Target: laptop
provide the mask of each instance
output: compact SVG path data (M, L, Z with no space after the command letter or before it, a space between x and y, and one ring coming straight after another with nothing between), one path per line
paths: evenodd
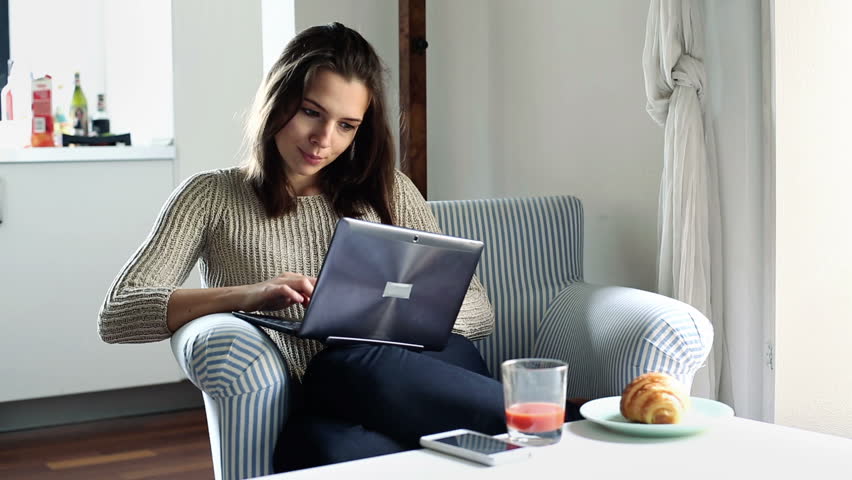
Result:
M421 231L344 217L339 220L317 280L311 301L301 322L246 312L231 312L236 316L253 324L277 330L303 338L317 339L329 345L360 342L395 345L415 350L441 350L445 347L482 252L484 244L480 241Z

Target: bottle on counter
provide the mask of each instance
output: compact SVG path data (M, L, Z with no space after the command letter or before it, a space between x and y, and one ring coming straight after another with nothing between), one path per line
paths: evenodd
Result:
M55 87L56 91L55 95L56 99L54 111L54 143L58 146L63 146L63 135L74 135L74 130L64 108L60 102L63 97L63 85L60 84Z
M105 94L102 93L97 95L97 109L92 118L92 125L93 135L100 136L108 135L110 132L110 121L106 109L105 98Z
M14 60L8 58L7 65L7 83L3 87L1 92L0 90L0 110L2 110L2 120L14 120L14 110L12 86L12 71Z
M75 88L72 97L70 108L70 112L71 121L74 131L74 135L83 136L88 136L89 132L89 126L88 103L81 87L80 76L80 72L75 72Z
M31 90L33 78L32 73L27 71L26 66L9 58L7 65L8 80L6 85L0 94L2 98L2 120L9 120L22 121L26 124L32 118L31 105Z

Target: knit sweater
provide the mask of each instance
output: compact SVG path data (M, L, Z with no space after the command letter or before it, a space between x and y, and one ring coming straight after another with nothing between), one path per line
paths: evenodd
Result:
M325 195L297 197L295 210L278 218L268 218L260 200L246 179L242 169L236 167L200 173L186 180L172 194L165 204L150 234L121 270L107 294L99 314L98 328L101 338L107 343L136 343L160 341L171 336L167 323L167 306L171 293L182 285L198 260L203 283L207 288L246 285L265 281L287 271L314 277L318 275L338 218ZM408 177L396 171L391 206L396 225L425 231L438 232L439 227L427 204ZM474 276L452 330L473 340L488 335L493 328L494 314L481 284ZM264 329L280 351L291 373L297 380L301 378L311 358L323 348L320 342L299 338L268 329ZM297 304L272 314L288 319L301 320L305 309ZM362 219L379 222L381 218L369 207Z

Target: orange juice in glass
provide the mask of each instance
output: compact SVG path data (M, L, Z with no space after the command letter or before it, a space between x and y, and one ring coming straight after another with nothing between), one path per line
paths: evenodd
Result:
M509 440L521 444L533 446L551 445L560 441L564 421L567 381L567 363L558 360L535 358L507 360L501 366L507 426Z

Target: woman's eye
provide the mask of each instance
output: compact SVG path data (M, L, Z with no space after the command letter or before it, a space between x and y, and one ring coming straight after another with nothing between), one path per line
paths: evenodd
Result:
M340 122L339 125L342 130L347 131L347 132L355 129L356 128L352 125L348 123L342 122Z
M302 112L309 117L318 117L320 113L316 111L309 108L302 108Z

